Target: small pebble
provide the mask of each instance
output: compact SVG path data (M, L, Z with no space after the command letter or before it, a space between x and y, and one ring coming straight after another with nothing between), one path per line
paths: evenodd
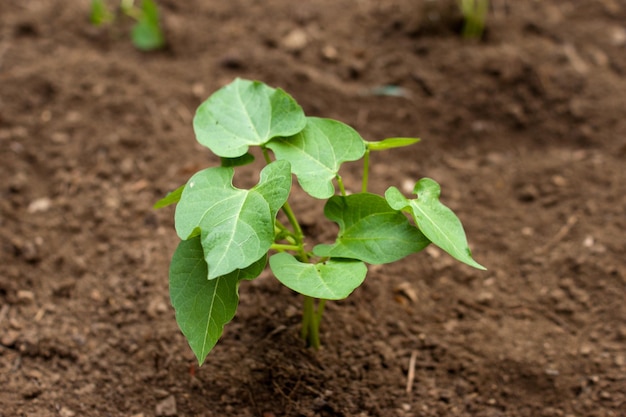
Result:
M626 45L626 29L625 29L621 27L615 27L612 32L611 35L612 41L615 46L622 46Z
M17 297L18 301L25 304L29 304L33 302L35 297L33 292L32 291L24 290L19 290L17 293Z
M338 57L338 52L336 48L332 46L328 45L322 49L322 55L326 60L331 61L335 61Z
M33 214L41 212L45 212L49 210L51 206L52 203L50 199L46 197L44 197L32 201L29 205L27 209L27 213Z
M282 40L281 44L286 51L291 52L298 52L302 50L307 46L308 42L308 37L305 31L299 28L296 28L287 34Z
M493 293L486 291L481 291L477 296L477 302L480 304L486 305L490 304L494 297Z
M401 186L402 190L406 193L412 193L414 188L416 184L414 180L410 179L404 179Z
M592 352L593 348L589 345L587 345L585 344L580 347L579 353L583 356L587 356Z
M156 416L177 416L177 408L176 401L174 396L169 396L162 401L157 404L155 410Z
M59 416L64 417L73 417L77 414L75 412L70 409L66 407L62 407L59 411Z
M203 83L194 83L192 86L192 94L197 98L204 99L206 95L206 89Z

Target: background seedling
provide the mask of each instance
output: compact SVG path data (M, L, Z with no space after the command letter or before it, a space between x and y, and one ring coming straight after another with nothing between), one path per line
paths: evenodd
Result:
M485 269L473 259L461 223L454 213L439 201L440 187L433 179L424 178L417 182L414 191L418 198L406 198L396 187L389 187L384 196L368 193L370 153L411 145L419 141L413 138L390 138L376 142L365 141L353 128L336 120L306 116L294 99L281 89L274 89L260 82L237 79L215 93L199 106L193 122L197 140L221 158L222 166L203 169L195 174L183 185L156 203L156 208L176 203L175 228L181 241L172 258L170 269L170 295L177 322L201 365L222 334L224 326L234 317L238 302L238 288L241 282L258 277L268 263L275 277L286 286L304 296L302 334L308 345L316 348L320 346L319 328L326 301L344 299L364 282L368 264L383 264L393 262L420 251L432 242L458 260L478 269ZM307 247L303 230L288 200L292 189L292 175L311 198L326 200L323 214L340 227L335 242ZM232 186L236 168L254 160L249 151L252 146L260 148L265 162L258 183L248 190ZM343 162L363 160L363 174L360 192L348 195L339 172Z
M119 8L119 12L134 19L136 22L131 31L131 39L136 48L147 51L159 49L165 46L165 38L160 23L158 9L155 3L151 0L142 0L139 7L135 6L134 0L121 0ZM93 25L100 25L110 23L115 20L115 15L108 10L104 0L92 0L90 19Z
M460 0L460 6L464 21L462 32L463 37L468 38L474 38L476 39L481 38L485 27L489 6L489 0Z

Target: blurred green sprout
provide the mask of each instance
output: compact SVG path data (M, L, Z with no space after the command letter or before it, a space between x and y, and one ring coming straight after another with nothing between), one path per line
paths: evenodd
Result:
M489 8L489 0L460 0L460 6L464 21L462 32L463 37L467 39L478 39L482 37L484 30Z
M96 26L113 23L117 15L121 14L129 17L136 21L131 32L131 39L135 47L140 50L147 51L162 49L165 45L165 38L160 23L159 14L157 6L153 0L142 0L140 6L136 6L134 0L121 0L118 9L118 13L114 14L108 8L104 0L92 0L90 18L91 23Z

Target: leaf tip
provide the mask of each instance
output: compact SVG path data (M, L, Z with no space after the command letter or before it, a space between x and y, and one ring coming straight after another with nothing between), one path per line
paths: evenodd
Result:
M195 355L197 360L198 366L199 367L201 367L204 363L208 355L206 355L203 357L199 355Z

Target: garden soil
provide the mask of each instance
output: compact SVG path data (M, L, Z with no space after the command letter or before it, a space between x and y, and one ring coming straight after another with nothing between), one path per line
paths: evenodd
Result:
M0 417L150 416L480 416L602 417L626 415L626 5L622 0L492 1L487 30L480 41L460 37L461 18L453 1L377 0L158 1L169 46L160 52L140 52L132 46L127 19L100 28L89 24L89 1L1 0L0 5ZM442 199L463 221L475 259L489 269L483 272L458 263L434 246L391 265L371 266L367 281L346 300L328 303L322 327L322 349L307 349L299 337L301 298L280 285L269 272L240 286L240 309L204 365L200 368L178 328L168 294L168 262L178 242L173 227L173 207L153 211L152 204L198 170L220 162L196 142L191 124L196 107L211 93L237 77L260 80L290 92L309 115L337 118L353 126L369 141L398 136L419 136L423 141L411 148L373 154L371 191L381 193L392 184L409 194L416 179L429 176L442 184ZM312 242L328 240L337 229L321 215L322 204L297 191L292 201ZM360 167L350 163L342 174L348 189L357 191ZM255 184L258 164L240 170L235 181L241 185Z

